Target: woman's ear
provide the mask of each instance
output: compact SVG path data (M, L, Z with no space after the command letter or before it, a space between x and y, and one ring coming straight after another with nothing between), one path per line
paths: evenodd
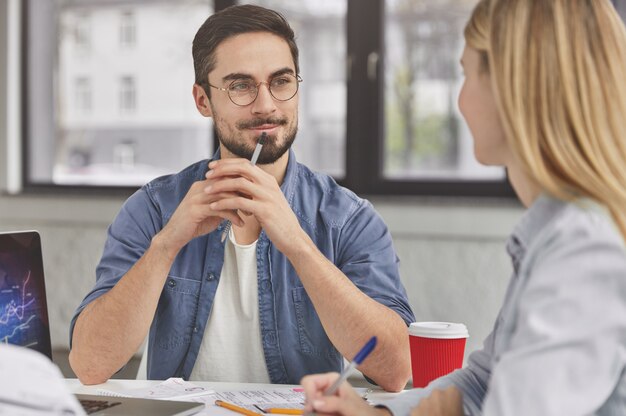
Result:
M209 98L206 93L203 87L196 83L194 83L192 93L196 107L201 114L206 117L212 117L212 112Z

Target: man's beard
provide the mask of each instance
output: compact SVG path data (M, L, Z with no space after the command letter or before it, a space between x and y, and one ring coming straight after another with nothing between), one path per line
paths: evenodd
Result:
M278 139L276 135L268 135L265 143L257 160L257 164L273 164L285 154L290 148L295 140L297 132L297 125L294 125L291 129L287 131L282 145L278 145ZM218 141L230 152L238 157L251 159L257 143L251 144L246 142L242 134L235 134L230 136L223 133L217 123L215 124ZM284 126L288 125L288 118L268 118L266 119L257 119L239 122L235 125L239 131L267 124Z

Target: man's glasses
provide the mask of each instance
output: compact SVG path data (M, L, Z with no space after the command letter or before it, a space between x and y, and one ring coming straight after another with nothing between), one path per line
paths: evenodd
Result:
M259 92L259 88L261 84L266 84L271 95L275 99L279 101L287 101L294 97L298 91L299 85L302 80L299 75L285 74L275 76L268 81L270 82L262 81L256 84L253 80L247 79L237 79L231 82L226 88L221 88L207 83L207 85L218 90L227 92L230 99L236 106L247 106L255 101Z

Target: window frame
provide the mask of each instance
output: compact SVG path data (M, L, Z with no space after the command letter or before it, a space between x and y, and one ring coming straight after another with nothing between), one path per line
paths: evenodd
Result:
M515 193L506 178L499 180L449 180L426 178L400 180L385 178L384 173L385 120L384 111L385 4L384 0L348 0L348 53L351 64L349 69L348 92L347 143L346 178L341 183L358 193L370 195L391 196L493 197L514 197ZM376 77L372 80L367 72L372 70L371 62L376 55L371 54L377 54ZM370 114L369 118L361 114Z
M338 183L359 194L370 196L430 196L453 197L514 197L515 193L506 178L499 180L441 180L429 178L389 179L384 177L384 48L385 0L347 0L346 32L347 50L346 86L347 90L345 177L337 179ZM104 194L129 195L139 188L135 186L89 185L69 185L33 182L29 176L31 144L29 131L28 74L22 77L22 130L23 134L22 167L22 193L56 193L60 191L72 194L100 195ZM31 1L23 1L22 6L22 39L24 44L21 60L23 68L28 68L28 18ZM214 11L218 11L235 4L236 0L214 0ZM373 78L367 73L373 69L377 72ZM373 53L378 55L377 61L372 64ZM214 151L219 144L214 139ZM368 58L371 64L368 70Z

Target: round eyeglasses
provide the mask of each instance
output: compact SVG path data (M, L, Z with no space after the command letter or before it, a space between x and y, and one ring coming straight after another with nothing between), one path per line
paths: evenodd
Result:
M266 84L271 95L275 99L279 101L287 101L294 97L298 91L299 83L303 81L299 75L287 74L273 76L268 82L264 81L257 83L250 79L235 79L225 88L218 87L207 83L207 85L218 90L227 92L230 99L236 106L247 106L255 101L259 92L259 88L261 84Z

